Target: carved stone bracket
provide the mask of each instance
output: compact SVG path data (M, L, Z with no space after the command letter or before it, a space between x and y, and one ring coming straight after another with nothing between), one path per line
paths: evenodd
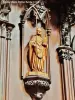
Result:
M32 99L35 98L35 100L40 100L44 97L43 96L46 92L47 91L50 89L50 79L45 78L37 76L28 76L23 80L24 82L24 84L26 92L29 94Z

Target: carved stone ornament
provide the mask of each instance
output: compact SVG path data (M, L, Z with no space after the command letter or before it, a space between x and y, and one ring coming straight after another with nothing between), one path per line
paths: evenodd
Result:
M6 3L2 2L0 6L0 20L10 21L9 20L9 12L11 11L9 3Z
M65 46L59 46L57 49L58 54L59 58L59 60L62 64L63 63L63 59L69 60L72 59L72 54L73 56L74 52L71 47Z
M29 76L24 79L24 84L26 92L29 94L32 99L35 98L35 100L40 100L44 97L43 96L46 92L47 91L50 89L50 80L46 78L38 76Z
M10 33L15 26L15 25L12 24L4 20L0 20L0 22L1 32L2 30L1 35L0 37L4 38L8 38L11 39L11 33Z

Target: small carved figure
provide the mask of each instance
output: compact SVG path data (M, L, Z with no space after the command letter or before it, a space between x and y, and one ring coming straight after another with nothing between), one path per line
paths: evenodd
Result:
M47 36L46 32L44 36L43 33L42 28L37 28L36 31L36 35L33 35L30 40L29 43L29 58L30 66L33 72L34 71L41 71L41 73L44 69L44 63L46 59L47 53L47 49L48 43L47 42L48 38L47 40Z

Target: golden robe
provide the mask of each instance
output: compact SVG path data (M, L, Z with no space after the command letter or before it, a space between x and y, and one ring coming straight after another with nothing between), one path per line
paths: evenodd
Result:
M43 36L36 34L38 35L33 35L30 40L29 43L29 56L30 66L33 72L34 71L41 71L41 73L44 69L44 63L46 59L47 53L47 43L48 45L47 40L47 36L41 37Z

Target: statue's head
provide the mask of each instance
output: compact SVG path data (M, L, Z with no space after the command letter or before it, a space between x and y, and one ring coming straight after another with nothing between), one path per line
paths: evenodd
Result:
M36 31L37 36L38 35L42 35L42 29L41 28L37 28Z

